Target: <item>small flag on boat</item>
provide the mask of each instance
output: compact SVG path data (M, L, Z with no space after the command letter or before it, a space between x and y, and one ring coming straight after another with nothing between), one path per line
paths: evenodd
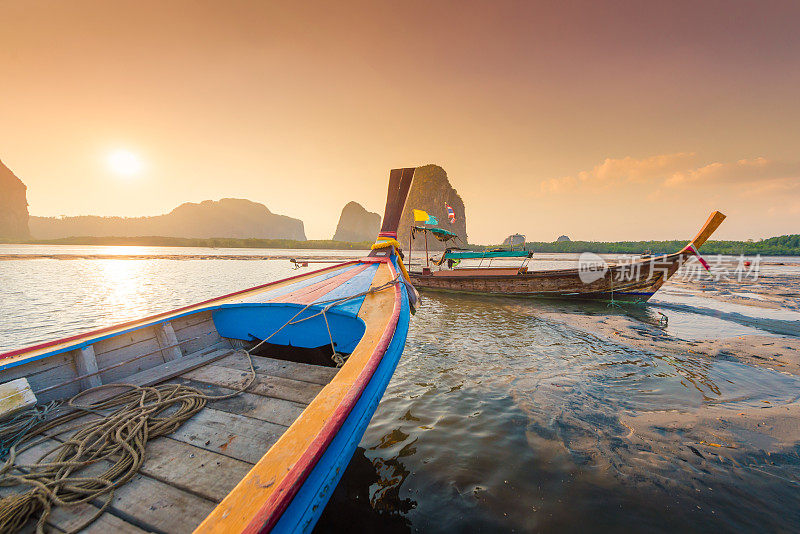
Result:
M412 209L414 218L415 223L416 222L426 222L429 218L429 216L427 212L422 210Z
M690 243L687 247L698 259L705 269L710 272L710 267L708 263L702 258L698 250Z
M431 215L425 223L425 224L432 225L438 225L438 219L434 216Z
M453 209L450 205L445 202L445 204L447 212L448 217L450 221L450 225L455 223L455 214Z

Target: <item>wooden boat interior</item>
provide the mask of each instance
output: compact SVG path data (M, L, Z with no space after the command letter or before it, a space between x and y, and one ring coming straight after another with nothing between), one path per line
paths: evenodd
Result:
M257 377L254 386L234 398L211 402L176 431L148 442L145 461L139 473L116 491L111 505L101 517L87 528L85 532L192 532L246 475L265 453L297 419L319 393L335 376L339 369L258 356L252 356ZM178 364L163 363L122 378L124 382L144 386L159 383L179 383L195 387L213 396L233 393L249 375L247 357L221 342L191 353ZM59 531L69 531L79 526L95 513L103 503L99 501L71 507L56 507L48 519L48 526ZM22 453L16 462L22 464L35 462L42 454L58 445L64 438L57 427L48 432L52 438ZM79 476L90 476L108 466L96 464L75 473ZM41 373L54 375L58 372L52 368ZM87 423L94 417L86 415ZM132 344L147 343L146 339Z
M394 277L387 263L363 261L339 265L139 321L4 355L0 362L0 383L25 378L40 404L67 398L87 389L109 383L142 386L179 382L213 396L236 392L250 377L248 355L237 348L250 348L296 316L300 321L284 329L251 356L257 378L249 390L232 398L212 401L173 433L148 442L145 463L135 478L117 489L111 506L86 532L116 531L127 532L192 532L240 482L340 373L332 358L331 336L337 352L345 356L357 350L362 338L374 345L375 332L383 332L384 324L371 325L376 307L395 301L393 289L348 300L327 311L326 318L316 315L318 308L306 306L361 293ZM47 524L57 531L69 531L79 526L103 505L100 501L75 506L54 508ZM34 463L66 438L59 427L47 431L48 440L20 454L16 464ZM86 477L105 467L95 464L75 473ZM3 497L20 489L1 487ZM350 382L342 382L335 391L346 389ZM80 419L90 421L96 416L89 414Z

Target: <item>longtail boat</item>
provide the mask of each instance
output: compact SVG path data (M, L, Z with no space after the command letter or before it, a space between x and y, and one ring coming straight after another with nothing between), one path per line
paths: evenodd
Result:
M581 259L577 268L553 270L529 271L527 265L530 254L525 251L490 251L486 252L446 251L434 265L454 264L464 259L524 258L521 266L484 267L460 267L436 270L429 265L420 269L410 271L411 281L417 289L482 294L554 298L566 298L636 302L645 302L685 263L693 256L700 258L698 250L709 238L726 217L718 211L714 211L698 233L683 249L675 253L649 257L631 261L609 264L596 255Z
M67 531L84 529L132 532L306 532L312 529L352 457L403 352L415 293L407 278L396 239L396 231L415 169L392 169L382 229L368 256L137 320L0 354L0 443L5 448L0 483L0 531L30 529L37 520L44 530Z

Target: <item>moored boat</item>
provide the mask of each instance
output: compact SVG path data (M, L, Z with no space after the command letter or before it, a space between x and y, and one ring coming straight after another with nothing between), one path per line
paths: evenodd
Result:
M675 253L643 258L625 263L608 264L595 254L581 262L578 268L553 270L529 271L526 264L527 258L524 252L516 251L488 253L445 252L437 263L453 262L469 258L493 258L526 257L521 266L483 267L461 267L437 270L429 267L410 271L410 277L415 287L422 290L533 297L645 302L685 263L693 256L699 257L698 249L705 243L726 217L720 211L714 211L696 236L682 249Z
M382 230L369 256L126 323L0 354L0 437L6 460L0 474L0 531L33 527L62 531L98 529L129 532L220 532L311 531L353 454L403 352L415 292L406 277L395 233L415 169L392 170Z

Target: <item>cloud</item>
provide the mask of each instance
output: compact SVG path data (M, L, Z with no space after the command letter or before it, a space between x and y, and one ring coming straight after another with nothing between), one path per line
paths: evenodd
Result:
M650 195L657 195L662 188L675 189L708 185L734 185L747 192L765 192L776 190L798 191L798 178L800 174L800 162L782 162L760 157L729 162L715 162L700 164L697 154L692 152L657 155L640 159L629 157L616 159L608 158L590 170L580 172L576 175L547 180L541 183L541 193L563 193L581 191L590 192L623 185L640 184L646 185Z
M800 176L800 164L774 161L761 157L751 159L741 159L735 162L727 163L716 162L697 168L676 173L665 182L665 186L672 187L693 184L715 184L719 183L732 184L742 184L784 179Z
M573 190L580 187L597 187L601 188L614 186L626 183L637 183L662 182L669 177L696 164L696 153L675 153L653 156L642 159L627 157L619 159L608 158L589 171L583 171L574 176L569 176L547 180L541 184L542 192L560 192Z

